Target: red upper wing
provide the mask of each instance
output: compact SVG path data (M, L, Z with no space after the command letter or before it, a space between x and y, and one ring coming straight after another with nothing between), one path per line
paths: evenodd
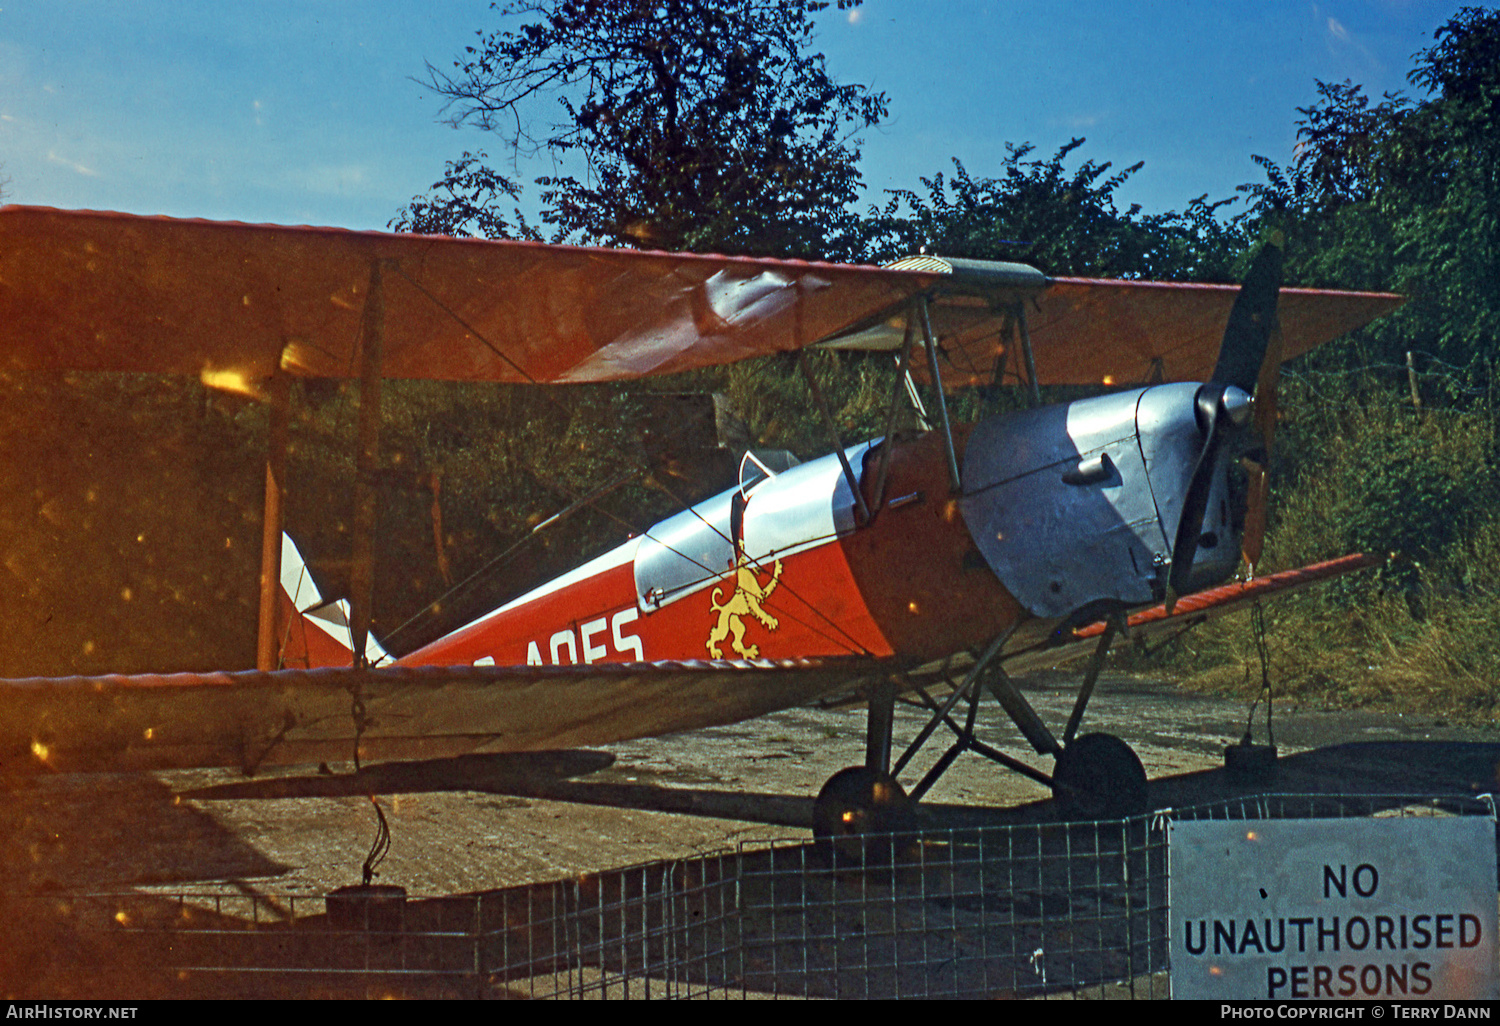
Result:
M899 313L902 302L943 278L932 272L845 265L176 219L42 208L0 207L0 325L4 325L6 369L62 369L185 373L225 372L258 381L277 368L313 376L353 376L373 263L382 263L383 371L388 377L523 382L605 381L668 373L799 348ZM1236 287L1063 278L1025 300L1040 382L1089 384L1202 379L1210 372ZM1002 343L1003 312L980 295L936 297L933 325L954 368L944 370L950 384L989 379ZM1390 311L1401 296L1286 288L1280 306L1288 359Z
M11 206L0 209L0 320L5 368L185 373L228 372L252 381L267 377L277 368L313 376L353 376L374 261L382 263L383 371L386 377L521 382L603 381L675 372L807 345L903 301L929 284L931 274L795 261L659 253L301 227L243 224Z
M1165 381L1202 381L1211 375L1238 286L1179 283L1109 281L1064 278L1055 280L1029 318L1039 380L1045 383L1124 384L1160 378ZM1286 361L1389 313L1405 300L1398 295L1284 287L1279 293L1278 314Z
M1202 381L1210 377L1238 286L1208 284L1060 278L1026 288L1001 286L982 296L971 283L964 292L947 292L940 276L930 309L932 327L944 357L941 369L945 387L990 383L999 365L1012 380L1019 369L1010 319L1016 302L1024 304L1039 383L1124 386L1153 381ZM1401 295L1284 287L1278 296L1284 359L1290 359L1385 315L1405 301ZM900 345L906 323L899 314L830 344L842 348L895 349ZM927 375L925 355L918 345L912 359L919 377Z

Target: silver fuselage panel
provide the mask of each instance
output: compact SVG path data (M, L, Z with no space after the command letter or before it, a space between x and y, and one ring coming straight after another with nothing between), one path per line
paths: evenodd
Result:
M857 525L853 493L836 454L830 454L757 481L747 489L741 530L744 552L753 564L772 561L852 532ZM731 509L741 490L734 487L655 525L641 539L633 566L639 607L646 613L701 590L722 578L736 562ZM865 454L877 440L847 448L845 454L857 475L861 473Z

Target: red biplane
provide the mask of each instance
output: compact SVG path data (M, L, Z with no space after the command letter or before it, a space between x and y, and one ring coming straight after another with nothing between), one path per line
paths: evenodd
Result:
M919 799L961 750L977 751L1048 784L1082 816L1134 811L1145 799L1145 772L1122 740L1078 730L1107 648L1122 631L1173 627L1368 564L1361 556L1227 586L1245 554L1256 559L1264 522L1264 473L1235 474L1244 457L1265 459L1279 364L1396 307L1399 296L1280 288L1280 248L1267 244L1242 287L1048 278L1026 265L916 257L885 268L227 223L14 207L0 209L0 322L8 368L177 373L257 385L271 395L288 374L361 379L360 466L375 466L382 378L550 383L624 380L817 347L888 349L900 368L884 437L846 447L829 418L834 453L802 464L748 452L734 486L418 650L390 660L369 632L373 495L360 498L350 599L326 602L280 525L285 403L273 405L262 565L259 669L235 672L0 681L0 771L154 768L410 758L590 745L731 722L841 694L869 702L868 760L833 777L815 807L820 834L894 824L909 798L896 777L945 723L960 736L910 792ZM1060 735L1045 726L1009 673L1092 653L1074 709ZM949 713L991 693L1039 755L1056 758L1050 775L982 744ZM1010 376L1031 389L1033 407L964 426L949 424L944 388ZM918 695L932 719L902 756L892 759L892 709L899 695ZM893 431L897 403L919 396L913 379L932 383L937 408L923 434ZM1041 406L1041 383L1112 384L1123 390L1071 403Z

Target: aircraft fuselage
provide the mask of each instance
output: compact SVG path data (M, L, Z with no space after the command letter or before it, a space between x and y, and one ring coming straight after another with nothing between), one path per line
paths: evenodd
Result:
M1170 384L992 417L954 433L964 486L952 491L941 433L855 445L845 451L872 516L864 524L836 453L770 476L758 476L659 523L648 531L398 661L404 665L559 665L626 662L868 655L921 662L980 645L1021 622L1046 633L1068 618L1160 602L1186 490L1205 442L1195 409L1196 384ZM1194 588L1228 578L1237 565L1244 504L1228 473L1238 457L1231 445L1219 452L1192 574ZM874 494L885 445L891 448L883 495Z

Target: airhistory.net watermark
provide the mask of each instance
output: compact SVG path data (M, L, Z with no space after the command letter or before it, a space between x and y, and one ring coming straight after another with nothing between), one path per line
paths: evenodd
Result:
M82 1004L47 1002L8 1002L6 1008L5 1019L134 1019L139 1006L112 1004Z

